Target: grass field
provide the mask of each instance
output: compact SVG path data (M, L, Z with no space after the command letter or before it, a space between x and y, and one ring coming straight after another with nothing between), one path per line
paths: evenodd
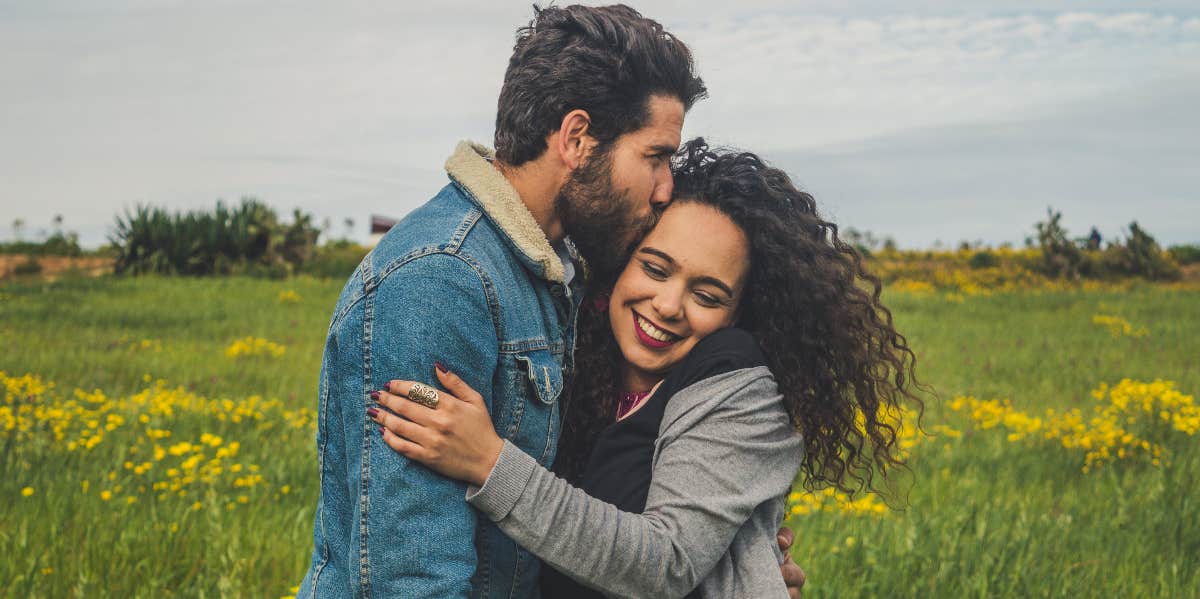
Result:
M0 597L286 596L301 578L308 560L317 487L312 416L322 341L340 282L312 280L102 278L10 283L0 288L0 366L8 392L0 416L0 495L6 508L0 513ZM794 555L810 575L805 597L1200 597L1200 435L1181 432L1150 413L1137 434L1162 450L1158 466L1147 451L1083 471L1085 450L1027 429L1029 419L1079 409L1086 419L1098 403L1091 392L1103 383L1168 379L1185 395L1200 391L1200 291L1136 285L1128 291L1032 291L973 296L894 292L886 299L919 356L918 374L939 393L926 412L924 427L937 436L914 438L903 509L883 509L878 501L821 510L802 497L788 523L798 532ZM973 412L959 396L1012 401L996 421Z

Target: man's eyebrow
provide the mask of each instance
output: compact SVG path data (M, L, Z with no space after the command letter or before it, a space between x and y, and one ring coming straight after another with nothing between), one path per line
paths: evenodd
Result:
M678 150L678 146L673 146L663 143L665 144L655 144L650 147L652 153L657 154L674 154Z

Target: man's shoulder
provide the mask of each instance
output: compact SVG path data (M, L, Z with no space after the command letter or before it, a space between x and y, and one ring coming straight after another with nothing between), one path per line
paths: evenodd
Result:
M481 210L456 183L450 182L431 199L407 215L388 231L368 256L367 272L369 278L381 279L413 268L414 264L442 254L455 256L485 276L498 260L504 260L509 250Z

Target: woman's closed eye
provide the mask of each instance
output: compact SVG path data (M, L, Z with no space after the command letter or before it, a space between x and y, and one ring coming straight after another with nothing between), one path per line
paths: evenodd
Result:
M668 276L667 270L656 264L648 260L642 260L641 262L643 271L652 278L656 280L665 280Z
M697 301L701 306L713 308L721 306L724 302L719 298L710 293L702 291L695 291L694 295L697 299Z

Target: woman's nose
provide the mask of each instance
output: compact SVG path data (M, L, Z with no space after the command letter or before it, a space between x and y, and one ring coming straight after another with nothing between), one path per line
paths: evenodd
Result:
M652 306L661 318L665 320L678 320L682 314L682 307L681 294L676 290L665 290L653 297Z

